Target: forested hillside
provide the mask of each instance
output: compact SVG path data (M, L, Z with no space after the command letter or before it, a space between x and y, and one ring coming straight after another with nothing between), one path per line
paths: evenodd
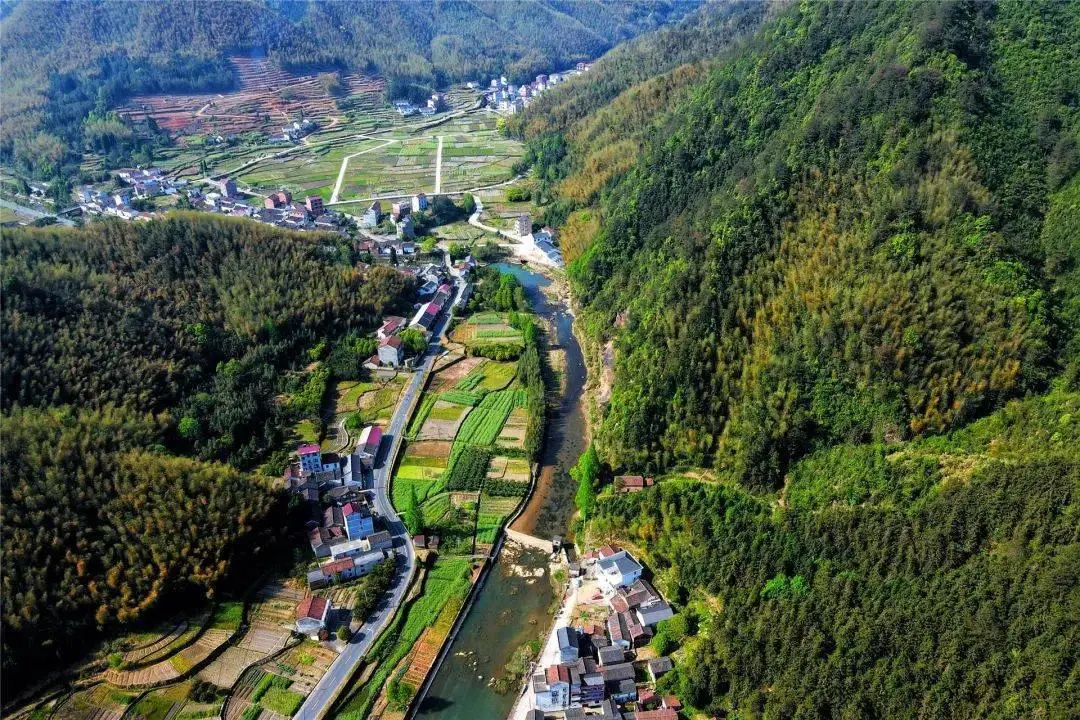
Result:
M686 637L663 633L676 650L677 672L663 678L660 690L677 692L685 703L745 720L753 718L1073 718L1080 708L1075 672L1080 656L1080 394L1058 393L1020 402L947 437L895 445L839 446L796 463L789 486L779 498L753 496L738 488L689 480L664 480L655 491L600 502L596 531L643 546L661 588L679 601L692 632Z
M5 69L0 158L18 161L46 177L58 172L66 151L81 151L83 119L93 112L99 117L130 94L165 91L218 91L231 87L236 78L224 57L231 54L266 55L288 69L337 68L382 74L397 89L413 83L432 89L454 81L479 80L501 72L519 81L599 55L617 42L678 19L700 4L700 0L630 3L607 0L540 0L464 2L453 0L398 2L371 0L312 2L301 0L234 0L212 4L193 0L125 4L98 0L78 0L64 3L19 2L0 21L0 59Z
M592 336L616 341L616 383L597 440L614 464L657 470L681 463L714 465L762 489L778 484L791 461L818 445L847 440L896 439L957 427L1013 396L1045 387L1049 378L1077 359L1065 351L1075 330L1075 288L1061 282L1075 267L1078 248L1055 228L1075 225L1075 204L1054 201L1057 193L1075 198L1069 184L1080 162L1076 141L1078 125L1080 14L1075 4L975 4L817 3L783 10L750 40L721 55L691 87L688 98L654 127L640 157L598 192L577 194L565 186L589 182L590 168L560 167L562 212L587 207L587 250L570 268ZM565 136L539 129L531 140L538 166L546 170ZM1057 220L1042 222L1053 203Z
M358 270L351 246L330 235L297 234L244 220L176 213L149 223L102 222L83 229L5 229L2 236L2 407L4 688L17 688L37 660L59 668L103 630L196 603L254 578L271 546L285 536L284 499L268 479L247 471L285 443L287 426L318 412L330 373L352 376L372 349L356 339L376 326L384 313L399 306L412 282L388 267ZM309 363L328 357L309 372Z
M282 411L276 398L283 390L281 372L296 365L319 340L375 327L385 311L399 302L408 282L402 274L381 266L365 275L353 267L350 246L323 245L326 239L294 234L260 224L195 214L177 215L150 224L113 222L93 225L83 230L6 230L3 239L3 408L68 404L96 407L113 404L189 418L181 444L191 444L200 457L228 461L243 468L281 442Z
M615 352L610 400L601 408L594 440L606 470L666 473L656 489L622 497L602 490L586 532L596 542L622 541L641 552L681 614L662 628L655 649L674 653L677 670L660 683L692 707L732 718L1072 718L1080 712L1075 670L1080 639L1078 382L1080 370L1080 4L824 2L772 6L759 15L730 15L714 53L663 53L696 30L680 26L634 42L655 52L650 78L620 66L618 49L594 66L595 72L545 96L511 126L526 137L547 221L556 222L593 356L609 341Z
M279 540L285 532L285 498L272 490L271 479L248 476L228 466L164 454L159 445L165 420L125 409L79 410L66 406L60 408L19 410L0 417L0 432L4 439L0 464L3 474L3 683L7 693L44 678L39 669L58 670L97 639L101 631L181 609L197 609L223 589L241 589L257 577L259 567L273 562L270 550L283 551Z
M573 261L583 252L599 228L600 216L591 209L605 190L633 166L649 142L670 133L669 120L707 75L709 68L724 58L759 27L761 23L787 5L784 0L773 2L731 2L707 4L674 26L640 36L615 48L596 62L588 74L538 98L528 109L510 119L509 131L518 137L530 139L526 161L532 164L540 201L544 203L542 221L561 226L560 243L565 258Z

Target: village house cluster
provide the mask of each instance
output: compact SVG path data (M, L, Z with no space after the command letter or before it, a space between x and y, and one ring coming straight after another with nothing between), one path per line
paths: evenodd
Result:
M555 231L550 227L546 226L533 233L531 217L527 212L516 217L515 224L515 229L522 242L533 244L537 250L545 255L550 263L560 268L565 264L561 251L555 244Z
M529 106L532 100L548 89L590 69L590 63L579 62L574 69L557 73L537 75L533 81L517 85L508 82L506 76L492 79L485 93L487 106L506 114L514 114ZM467 83L470 88L476 87L473 83Z
M77 203L85 215L109 215L128 220L148 220L153 217L153 213L137 210L132 205L133 200L149 199L160 196L177 195L188 186L187 180L168 178L159 168L147 168L123 169L116 171L116 176L125 186L112 192L107 192L88 185L79 188L76 192Z
M426 101L423 105L415 105L410 101L402 99L393 101L393 105L402 117L407 117L419 114L422 116L431 116L447 108L446 95L440 92L434 92Z
M396 235L398 239L410 241L415 238L416 232L413 214L428 210L431 206L431 202L426 194L422 192L413 196L408 200L391 203L389 213L384 212L381 202L377 200L371 203L365 210L359 221L360 227L367 229L375 228L387 219L393 223Z
M351 453L345 456L323 452L317 443L304 444L297 448L297 461L288 467L284 476L286 487L300 497L309 512L305 527L318 566L307 573L306 580L310 589L317 589L369 574L380 562L392 557L392 535L371 505L371 499L365 487L377 461L382 441L382 429L372 424L363 429ZM297 607L296 624L298 632L318 638L326 628L326 617L331 605L325 599L308 597Z
M84 185L76 191L76 198L81 211L87 215L108 215L127 220L151 220L157 213L138 209L134 201L151 199L156 197L185 195L194 209L250 219L292 230L313 230L345 233L350 223L344 215L327 209L320 196L308 196L296 202L289 191L279 190L261 199L261 203L253 203L252 198L241 195L234 179L227 177L210 181L211 190L204 191L191 185L187 180L168 177L161 169L151 167L119 170L115 175L123 187L111 192Z
M296 143L302 138L310 134L319 128L318 124L310 119L305 118L293 122L282 127L282 141Z
M648 644L658 623L673 616L675 612L650 583L642 578L643 566L623 548L608 545L585 555L581 565L575 563L570 566L571 575L584 574L596 581L608 610L606 622L594 622L582 627L561 627L556 630L557 661L541 668L531 677L528 690L535 697L529 720L557 717L570 719L586 717L584 708L596 708L604 718L635 720L675 720L681 705L675 696L661 697L655 692L655 680L674 668L670 658L662 657L637 662L636 650ZM648 682L638 682L639 670L648 676Z
M416 328L422 333L425 340L431 341L435 325L444 312L449 312L455 296L454 286L445 280L445 275L440 266L429 264L415 273L426 283L417 291L421 299L430 296L429 300L421 302L411 320L398 316L387 316L375 335L379 342L376 355L370 357L364 366L370 369L376 369L380 367L399 367L406 364L405 346L400 336L401 331L407 328ZM456 282L461 286L457 303L467 302L471 287L464 274L459 274Z
M237 217L245 217L268 224L292 230L314 230L344 233L349 224L346 218L339 213L326 209L322 198L318 196L308 196L297 202L287 190L280 190L263 197L260 208L241 196L233 179L226 177L210 183L215 189L204 194L193 192L189 194L192 205L199 209Z

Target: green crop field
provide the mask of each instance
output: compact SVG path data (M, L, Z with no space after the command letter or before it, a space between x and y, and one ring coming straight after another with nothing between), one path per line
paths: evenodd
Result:
M260 703L264 708L284 717L291 717L303 702L304 696L299 693L289 690L275 687L271 687L262 698Z
M453 457L459 445L463 448L468 445L490 445L494 443L516 401L517 390L502 390L488 394L470 414L462 425L455 439Z
M450 509L451 503L449 494L445 493L440 493L424 502L422 506L422 510L424 522L430 524L436 523L443 518Z
M445 402L441 404L437 402L430 412L428 417L432 420L441 421L456 422L461 419L462 415L470 410L468 409L472 406L466 403L456 404L452 402Z
M443 401L460 405L471 406L477 405L481 401L481 396L460 388L440 393L439 399Z
M476 325L487 325L506 324L509 316L505 313L491 312L481 312L468 317L467 322Z
M424 579L423 593L406 607L395 623L398 630L383 633L366 656L377 666L365 684L349 689L338 717L342 720L359 720L364 717L378 693L384 687L393 669L406 656L425 629L439 622L448 623L457 615L470 588L471 559L467 558L453 558L440 555Z

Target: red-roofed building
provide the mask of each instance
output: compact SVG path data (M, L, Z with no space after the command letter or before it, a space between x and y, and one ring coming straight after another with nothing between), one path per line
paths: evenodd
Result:
M319 632L325 629L327 616L330 608L330 602L325 598L312 596L308 596L301 601L296 610L296 627L298 632L313 637L318 637Z
M377 332L377 336L380 341L384 341L388 338L394 335L404 327L406 322L406 318L395 316L390 316L384 319L384 323L380 327Z
M667 708L643 711L638 711L635 715L636 720L678 720L678 716L675 710Z
M644 477L640 475L626 475L624 476L617 476L614 481L615 486L618 492L625 493L630 493L639 492L654 485L654 479L651 477Z
M606 545L598 549L598 556L602 559L610 557L622 552L622 549L616 546Z
M306 473L313 473L322 471L321 448L319 444L312 443L299 446L297 451L300 461L301 470Z
M638 705L644 709L650 709L659 704L659 697L653 689L645 687L638 690Z
M676 711L683 709L681 703L677 697L673 695L663 696L662 702L663 706L662 707Z

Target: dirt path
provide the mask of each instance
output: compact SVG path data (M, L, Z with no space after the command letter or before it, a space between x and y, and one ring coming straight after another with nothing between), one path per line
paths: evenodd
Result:
M339 196L349 161L358 156L380 149L400 140L392 139L387 139L380 145L369 148L347 156L343 158L340 170L333 190L329 204L333 204L339 202ZM357 135L363 139L376 139L369 136L361 135Z

